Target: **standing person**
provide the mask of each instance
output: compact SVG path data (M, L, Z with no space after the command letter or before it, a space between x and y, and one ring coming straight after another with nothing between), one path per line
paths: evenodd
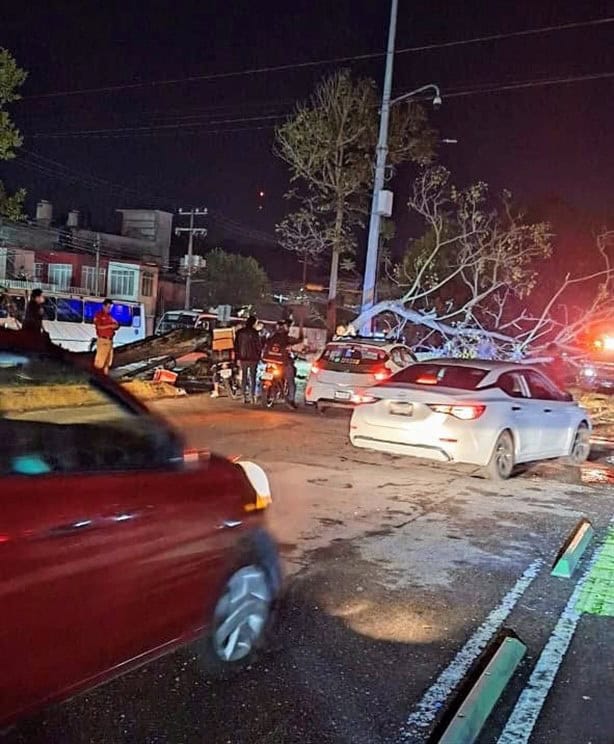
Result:
M241 370L244 399L245 404L250 402L254 403L256 398L257 370L262 351L262 346L259 332L256 329L257 318L252 315L247 320L244 326L236 333L235 342L235 350L236 358L239 363Z
M94 316L94 323L97 335L96 348L96 353L94 363L95 368L102 371L107 376L113 361L113 339L116 332L119 327L119 323L112 317L111 312L113 304L112 300L107 298L103 302L101 310Z
M297 338L289 336L289 322L285 321L279 321L275 333L267 340L263 353L263 360L274 362L281 365L283 369L284 379L287 383L288 388L287 397L287 403L289 407L295 410L297 407L295 400L296 390L294 361L291 355L291 348L304 342L302 334Z
M45 297L41 288L34 288L31 293L29 301L26 308L24 320L22 326L22 330L30 333L39 334L43 334L43 322Z

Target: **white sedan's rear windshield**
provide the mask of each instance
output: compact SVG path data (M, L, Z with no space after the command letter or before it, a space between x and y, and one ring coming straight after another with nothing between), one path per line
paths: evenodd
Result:
M442 387L467 390L475 390L488 372L482 369L450 364L425 363L412 365L400 371L390 379L389 384L396 382L408 383L427 386Z
M386 351L379 348L356 345L338 344L332 344L327 346L320 360L320 365L324 370L345 372L370 374L379 370L387 362L389 357Z

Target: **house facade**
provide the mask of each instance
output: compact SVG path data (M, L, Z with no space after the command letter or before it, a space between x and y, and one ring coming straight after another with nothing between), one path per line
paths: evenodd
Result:
M67 224L61 227L53 227L49 202L41 202L37 211L37 219L30 223L0 223L0 285L23 290L39 286L49 292L64 292L79 296L108 296L116 300L139 302L144 305L147 335L153 333L158 305L160 275L168 264L172 215L154 210L122 210L122 235L98 233L80 228L74 212L70 212Z

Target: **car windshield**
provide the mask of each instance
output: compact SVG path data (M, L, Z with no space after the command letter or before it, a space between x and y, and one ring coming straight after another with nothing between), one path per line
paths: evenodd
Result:
M488 372L482 369L451 364L429 363L411 365L396 374L390 379L389 384L400 383L408 383L427 386L435 386L466 390L475 390Z
M379 370L389 360L389 355L385 350L375 347L347 344L330 344L325 350L320 360L320 366L324 369L330 371L348 372L360 374L371 374Z

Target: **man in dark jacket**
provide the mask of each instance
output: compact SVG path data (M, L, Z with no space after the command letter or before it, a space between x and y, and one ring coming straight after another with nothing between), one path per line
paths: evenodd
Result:
M45 302L45 298L42 289L37 288L32 290L29 301L26 308L24 320L22 326L22 330L30 333L39 334L43 333L43 321L44 311L43 306Z
M259 333L255 328L257 320L255 316L250 316L243 327L237 331L235 339L235 353L241 369L244 398L245 403L255 402L256 398L256 392L257 370L261 355L262 347Z
M291 348L303 343L304 339L302 335L297 338L289 336L289 329L290 323L287 321L280 321L274 334L267 341L263 353L263 360L276 363L282 365L284 373L284 377L288 386L288 391L287 404L293 409L297 408L295 401L296 389L294 361L291 354Z

